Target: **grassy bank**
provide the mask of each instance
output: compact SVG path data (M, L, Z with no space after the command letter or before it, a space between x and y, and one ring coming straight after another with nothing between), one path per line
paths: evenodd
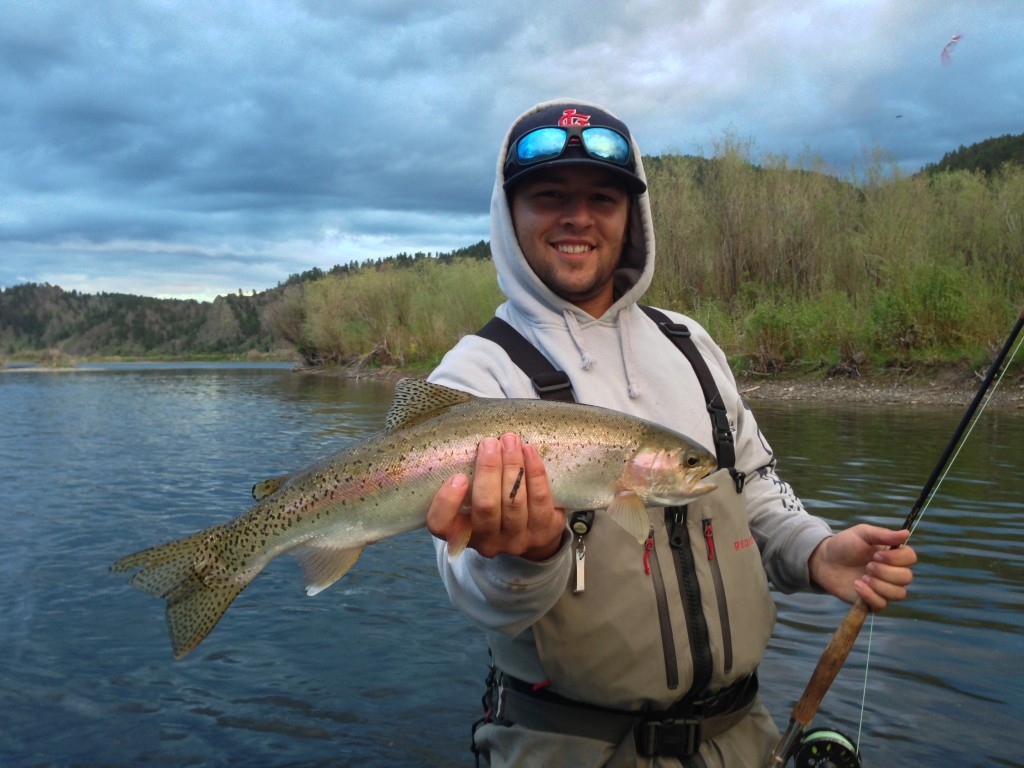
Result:
M838 180L809 160L796 169L784 158L772 159L758 168L750 164L742 146L721 147L718 163L695 162L682 158L655 158L650 161L659 263L658 274L649 298L656 303L684 309L708 327L742 368L765 372L809 368L852 372L858 369L900 368L989 359L991 347L1005 336L1024 298L1024 168L1011 165L992 177L966 171L903 178L876 158L858 182Z
M855 178L839 179L809 159L768 158L755 167L742 144L726 143L712 160L673 156L646 159L654 211L658 249L658 272L647 301L692 315L709 329L733 360L737 371L851 374L885 371L925 371L938 366L979 367L986 363L1014 321L1024 294L1024 169L1011 164L992 176L966 171L904 177L875 157ZM344 276L331 276L295 287L277 314L277 328L311 364L359 363L430 367L462 335L481 327L501 300L491 262L467 258L444 264L428 259L403 267L390 264Z

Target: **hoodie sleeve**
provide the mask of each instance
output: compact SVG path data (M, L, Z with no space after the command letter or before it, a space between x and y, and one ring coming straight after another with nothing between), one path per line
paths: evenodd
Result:
M746 474L747 510L751 531L760 549L763 563L770 580L781 592L789 593L812 588L807 564L813 551L833 531L825 521L808 513L790 485L777 474L774 453L761 431L753 414L743 401L723 351L714 343L704 329L689 321L695 341L704 353L718 364L720 390L731 418L735 420L736 468Z
M449 558L446 541L435 538L434 542L440 575L453 604L473 621L486 629L514 636L543 616L560 598L568 581L571 565L569 542L571 538L566 528L559 551L550 560L535 562L509 555L486 558L470 548L454 560ZM430 381L485 397L514 397L531 398L535 396L529 380L497 344L475 336L466 336L449 352L429 377Z

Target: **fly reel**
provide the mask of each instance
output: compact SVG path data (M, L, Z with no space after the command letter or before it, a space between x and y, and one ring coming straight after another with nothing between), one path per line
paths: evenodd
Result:
M820 728L805 732L794 755L794 768L861 768L861 764L856 746L844 735L834 729Z

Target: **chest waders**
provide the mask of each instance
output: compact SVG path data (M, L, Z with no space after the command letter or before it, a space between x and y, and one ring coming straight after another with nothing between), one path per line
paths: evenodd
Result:
M533 730L619 743L632 733L636 756L691 758L694 765L703 765L696 755L701 743L730 729L750 712L758 689L756 670L774 625L775 613L757 546L750 535L743 499L744 475L735 469L735 447L726 409L711 372L685 326L673 323L657 309L641 307L686 358L700 383L710 417L718 463L716 501L698 500L687 506L666 508L664 528L652 526L647 542L635 558L609 555L623 549L616 526L595 526L594 512L576 512L568 522L573 535L573 574L565 596L532 627L538 656L549 679L535 685L518 677L515 658L504 658L501 647L492 646L494 661L484 697L485 717L474 725L474 731L483 724L516 725ZM575 402L569 375L557 369L509 324L495 317L477 334L498 344L530 378L539 398ZM613 623L600 621L608 596L616 596ZM744 631L734 632L732 616L744 617ZM600 566L585 571L588 557Z

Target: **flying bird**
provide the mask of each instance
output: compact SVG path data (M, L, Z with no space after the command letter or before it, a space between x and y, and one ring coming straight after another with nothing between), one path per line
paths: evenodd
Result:
M943 65L948 65L952 63L951 53L953 49L962 37L962 34L954 34L942 50L940 58Z

